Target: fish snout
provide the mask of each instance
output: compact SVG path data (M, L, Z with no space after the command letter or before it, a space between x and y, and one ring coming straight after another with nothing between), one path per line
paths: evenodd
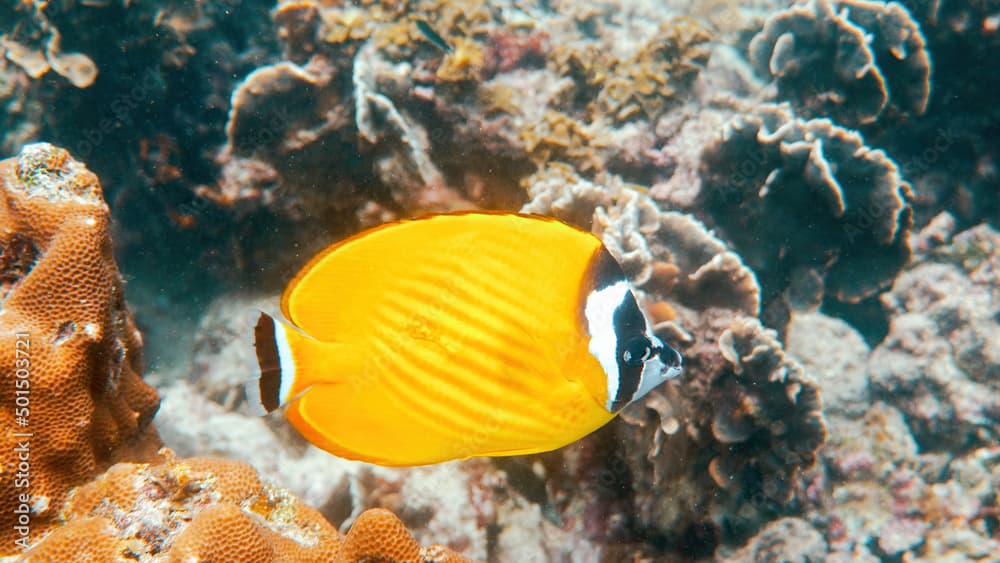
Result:
M680 375L683 370L683 357L679 352L667 344L664 343L659 353L660 360L664 367L663 379L671 379Z

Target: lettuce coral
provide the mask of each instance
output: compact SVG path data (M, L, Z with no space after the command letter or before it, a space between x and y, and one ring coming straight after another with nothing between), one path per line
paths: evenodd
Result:
M911 190L894 161L882 151L867 147L861 135L824 119L805 120L794 116L787 105L762 105L753 113L736 116L703 151L701 167L702 186L696 203L759 276L769 312L769 326L784 327L777 310L796 300L795 294L812 294L835 302L856 303L888 286L910 256L908 237L912 222Z
M907 9L895 2L877 2L865 0L811 0L805 4L796 5L773 14L750 43L750 57L758 73L775 80L781 97L792 101L798 111L810 116L828 116L851 127L870 123L888 113L921 115L925 112L930 94L931 62L923 35Z
M52 24L46 13L48 2L25 2L17 25L11 26L12 32L0 34L0 57L5 57L19 66L33 79L40 78L51 70L64 78L77 88L88 88L98 76L97 66L91 58L85 54L77 52L64 52L61 46L62 36L58 28Z
M720 541L729 541L764 524L793 501L793 491L785 485L811 464L826 435L817 385L796 360L785 354L777 334L760 323L760 291L753 272L695 219L680 213L661 211L650 197L608 175L593 183L578 177L568 166L550 165L525 181L532 199L521 211L553 215L599 234L639 289L643 303L659 322L653 329L681 350L686 362L683 377L651 391L647 397L623 411L610 445L601 445L601 432L584 448L609 448L609 453L593 454L589 462L566 455L567 472L582 471L581 484L557 486L563 488L608 487L599 480L610 479L618 492L587 501L580 511L591 512L590 504L607 506L608 496L625 495L616 501L632 508L615 518L602 517L604 534L626 534L628 530L609 531L617 523L627 522L649 534L661 534L679 545L708 529ZM589 482L596 470L598 483Z

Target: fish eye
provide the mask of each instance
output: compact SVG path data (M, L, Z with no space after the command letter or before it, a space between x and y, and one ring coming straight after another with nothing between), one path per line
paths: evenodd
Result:
M629 366L640 366L654 354L654 351L649 340L641 335L630 339L626 342L622 354L622 359L625 364Z

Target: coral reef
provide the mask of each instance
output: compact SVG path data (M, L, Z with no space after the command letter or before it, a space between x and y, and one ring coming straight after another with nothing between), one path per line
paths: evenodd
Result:
M16 84L28 92L27 108L3 98L4 85L0 85L0 123L11 121L3 142L15 154L23 142L42 139L66 148L103 179L105 192L120 227L115 237L119 261L129 274L143 272L136 279L139 284L149 279L173 277L179 282L164 289L188 295L213 287L204 280L218 280L234 267L233 239L248 238L246 227L235 229L215 208L196 197L195 188L214 179L215 171L208 148L225 140L225 116L236 80L278 53L273 34L257 32L267 23L270 6L259 2L232 2L172 1L153 4L131 2L52 0L3 3L0 12L6 38L36 54L55 53L58 59L47 74L35 79L5 55L2 59ZM56 73L65 67L69 74L84 59L91 62L97 74L87 88L78 88ZM192 249L203 249L209 241L218 241L203 253L198 250L204 268L188 270L175 267L192 259ZM177 245L159 244L168 239L177 241ZM77 59L65 60L69 52ZM156 245L160 252L147 252Z
M596 111L610 116L617 121L626 121L640 113L653 122L672 104L676 104L688 93L699 73L709 59L710 52L705 43L710 39L709 30L696 20L689 18L676 18L661 24L659 31L628 60L602 60L599 54L581 70L586 73L580 87L601 88L596 97ZM571 74L588 54L570 51L554 54L557 58L572 66L560 74ZM581 94L571 93L574 99L579 99Z
M985 226L952 236L953 221L944 216L917 237L918 261L899 277L892 291L882 297L893 316L891 333L870 355L860 337L841 321L816 313L796 313L789 327L789 349L820 377L830 438L819 452L819 464L801 473L795 489L803 521L796 527L820 532L824 541L809 540L811 558L797 560L854 561L992 561L1000 551L995 535L1000 451L996 449L995 390L961 371L962 358L971 358L977 375L989 366L990 334L995 333L995 321L987 321L992 306L983 291L961 268L966 267L980 280L991 275L995 265L996 233ZM733 557L760 553L760 546L778 546L764 529ZM916 333L917 319L927 319ZM811 341L823 342L824 352Z
M27 2L22 5L22 10L25 14L11 32L0 35L0 55L19 66L33 79L38 79L51 70L64 78L77 88L88 88L96 79L98 70L93 60L83 53L62 51L62 35L46 16L47 2Z
M786 517L770 523L756 535L748 545L726 557L719 559L724 563L735 563L749 561L764 561L768 562L791 561L808 563L824 561L828 553L826 542L821 533L804 520L792 517Z
M996 289L1000 283L1000 234L988 226L982 225L952 236L946 231L937 235L935 246L924 248L924 254L896 279L891 291L881 297L891 317L890 333L873 352L868 366L875 394L902 411L922 451L949 450L994 444L1000 435L1000 305Z
M98 479L74 491L61 512L66 522L25 553L24 561L113 561L134 560L157 561L211 561L236 560L244 562L301 561L355 562L368 561L403 562L426 561L457 563L470 561L439 545L421 547L392 512L375 508L360 514L344 538L317 512L305 506L287 491L261 482L253 468L241 462L203 458L177 459L166 449L161 462L154 464L116 464Z
M827 119L804 120L794 117L788 107L765 105L728 123L713 143L705 147L701 165L702 184L697 203L757 275L763 289L768 325L782 328L788 311L796 302L815 307L825 299L854 304L886 287L910 257L908 235L911 224L910 187L901 177L896 164L882 151L868 148L859 134L839 127Z
M809 117L822 116L848 126L869 124L888 115L898 118L900 114L922 115L926 110L931 88L931 62L920 28L903 6L895 2L881 2L865 0L810 0L774 14L765 23L763 29L751 42L749 48L750 58L758 74L775 79L780 98L791 100L797 111Z
M567 160L586 169L603 169L607 160L637 161L635 156L614 156L649 142L648 124L689 98L695 81L709 57L707 28L691 18L666 19L627 54L607 54L597 62L584 53L597 52L598 42L583 40L553 52L541 25L523 23L528 6L490 15L484 4L475 1L458 12L447 5L421 1L402 14L380 5L327 6L312 2L284 2L274 15L285 45L285 60L256 70L234 94L228 127L229 141L219 158L224 167L243 165L239 158L261 160L261 169L278 171L273 186L281 189L281 197L260 197L260 190L237 190L222 178L198 193L224 203L246 196L255 205L286 207L289 201L305 200L304 206L322 217L365 203L365 196L398 213L408 214L473 206L514 207L522 203L517 187L522 176L552 159ZM330 145L361 155L362 161L346 174L335 174L334 197L316 198L311 180L318 174L331 175L314 150L329 154ZM419 30L418 21L451 43L445 53ZM557 75L585 62L588 66L575 82ZM564 25L571 19L563 12L546 13L546 19ZM343 107L354 107L353 116L343 116ZM494 174L475 173L476 169L493 170Z
M934 59L934 77L932 94L926 116L904 128L894 128L871 140L892 151L916 193L917 225L922 226L938 213L945 210L954 215L963 230L985 220L997 225L1000 214L1000 179L997 163L1000 158L996 144L990 142L1000 126L1000 119L994 104L1000 84L996 74L988 71L988 61L1000 54L1000 28L997 24L998 4L993 0L977 2L940 2L925 0L901 0L919 23Z
M890 559L917 561L992 561L1000 551L1000 544L995 537L996 490L1000 482L1000 454L995 445L975 449L962 454L919 453L902 414L891 406L878 401L861 418L829 417L830 441L820 454L822 463L804 475L800 486L805 518L824 534L830 550L828 561L876 561Z
M816 381L821 391L824 413L845 416L861 416L870 405L871 388L866 368L870 350L862 335L849 324L841 319L832 318L818 312L795 312L788 327L787 349L792 356L799 360Z
M617 428L623 449L609 455L608 467L596 475L607 475L624 490L633 513L606 520L604 538L641 533L665 536L676 546L698 540L710 550L720 541L728 542L752 531L789 506L797 470L811 465L825 434L817 386L794 360L785 355L774 331L764 329L755 317L759 311L759 290L752 273L698 222L679 213L661 212L648 197L609 178L599 185L580 179L567 167L553 165L525 181L533 200L522 210L553 215L599 233L641 290L646 307L661 323L655 328L669 341L679 344L685 359L685 372L679 384L666 384L623 412ZM585 474L593 470L571 460L566 465ZM585 487L589 479L577 477L578 486ZM657 493L669 489L671 496Z
M0 346L0 419L8 430L0 498L8 548L35 545L26 560L250 560L719 561L997 561L1000 451L998 260L998 75L989 65L1000 56L1000 3L923 0L570 1L195 1L21 0L0 7L0 153L21 155L0 164ZM364 227L426 212L471 208L521 210L554 216L597 233L626 270L659 335L684 352L686 371L592 435L556 452L404 469L338 460L310 446L282 420L246 416L241 387L256 369L249 335L259 310L274 312L280 284L315 251ZM95 177L60 148L26 144L41 137L64 146L102 178L113 222ZM177 455L152 462L159 434ZM146 344L123 303L123 276ZM30 339L30 378L17 354ZM152 365L145 382L139 379L142 355ZM111 260L110 229L122 273Z
M205 292L262 262L274 264L275 278L301 265L286 253L272 251L280 243L344 236L372 222L431 211L479 206L514 210L524 202L519 180L553 157L592 169L627 168L646 177L655 170L642 155L663 140L652 131L652 123L689 102L711 51L707 27L671 6L652 11L639 27L620 20L577 30L583 14L572 5L515 4L498 9L486 2L443 3L433 0L399 4L286 1L275 7L259 3L168 2L162 6L112 2L73 2L66 0L4 9L26 32L43 24L62 33L63 44L88 57L99 71L91 87L73 92L50 80L35 80L34 96L50 100L41 133L72 150L108 181L109 199L119 209L123 228L117 244L140 282L170 273L170 265L190 261L190 251L152 261L144 248L168 237L178 238L177 248L197 249L200 268L183 271L183 286ZM571 34L573 47L605 54L609 71L589 75L594 87L557 75L552 33ZM447 50L429 40L421 25L443 38Z
M96 176L64 150L48 144L26 145L18 156L0 162L0 186L4 201L0 209L0 342L0 422L4 426L2 482L0 492L2 552L8 552L27 545L56 521L59 508L71 488L84 483L120 459L142 459L153 454L161 444L151 421L159 403L156 391L141 380L143 341L125 304L123 282L112 256L109 232L109 211Z

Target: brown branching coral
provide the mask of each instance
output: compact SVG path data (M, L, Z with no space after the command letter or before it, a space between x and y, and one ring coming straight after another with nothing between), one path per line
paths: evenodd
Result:
M200 561L237 561L248 563L319 561L334 563L357 563L367 561L460 563L468 560L441 546L421 547L396 516L387 510L373 509L360 514L345 538L319 514L282 489L261 483L255 470L242 462L207 458L175 459L169 450L164 450L164 460L156 464L117 464L96 480L74 491L61 512L66 522L25 554L25 562L44 561L76 562L141 560L171 562Z
M486 55L484 49L478 44L469 40L460 38L456 40L452 52L447 54L435 74L438 79L445 82L473 82L481 79L484 73L486 61Z
M704 529L726 530L726 540L752 530L786 509L791 499L790 484L799 470L812 464L825 433L816 384L793 359L785 355L775 332L764 328L757 319L761 298L754 274L699 222L683 214L660 211L650 198L610 177L594 183L581 179L567 167L552 165L526 181L532 200L523 210L553 215L598 233L638 286L646 306L654 316L663 320L655 329L670 342L678 345L685 357L685 371L681 380L653 390L645 399L625 410L616 428L621 449L616 455L628 469L610 467L596 471L598 475L612 474L634 506L634 527L683 543L687 535Z
M773 15L750 44L750 58L759 74L775 79L781 97L791 100L798 111L810 116L832 116L838 122L853 126L870 123L886 114L907 112L917 115L924 114L929 99L931 63L922 32L905 7L895 2L884 3L866 0L811 0L805 4L796 5Z
M598 138L597 128L583 123L564 113L553 110L547 110L542 118L523 130L520 134L525 149L534 161L540 165L552 161L568 161L576 163L584 171L601 170L604 166L601 142Z
M0 299L0 421L5 429L0 485L1 552L8 553L33 541L53 524L58 509L71 488L84 483L118 460L148 458L161 445L151 421L160 401L155 390L142 381L142 339L125 304L122 279L112 257L108 211L97 178L66 151L47 144L26 145L19 155L0 163Z
M910 187L901 177L896 165L883 151L870 149L858 133L844 129L825 119L804 120L794 117L787 106L761 106L755 113L739 116L726 125L715 142L704 149L701 167L702 186L697 203L759 276L767 302L792 301L787 292L797 292L796 281L812 285L822 280L823 291L806 291L840 302L855 303L886 287L911 255L907 239L911 224ZM783 322L768 322L779 329Z
M438 0L419 0L407 3L361 2L349 4L295 0L284 0L277 9L276 18L282 26L292 22L300 24L281 33L291 40L292 52L307 53L299 48L311 43L315 36L324 43L342 48L348 56L353 56L360 45L370 40L376 49L385 52L392 60L403 60L411 57L417 52L435 53L437 48L429 42L416 23L423 22L447 41L458 39L474 40L478 43L483 40L494 17L486 3L480 0L460 2L445 2Z

